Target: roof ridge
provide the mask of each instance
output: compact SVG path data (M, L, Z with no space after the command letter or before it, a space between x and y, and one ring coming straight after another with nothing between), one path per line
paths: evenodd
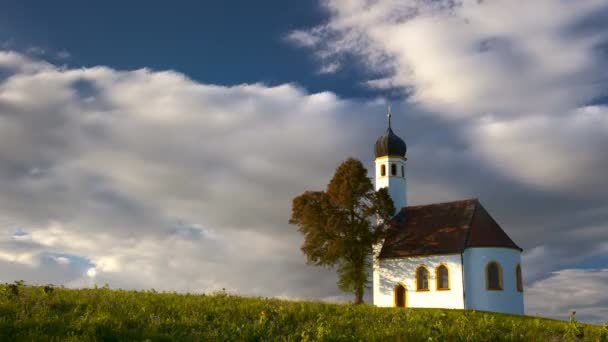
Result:
M409 206L403 207L406 208L413 208L429 206L436 205L442 205L455 203L462 202L475 201L478 203L479 203L479 199L476 197L472 197L474 198L469 198L465 199L452 201L440 202L435 203L423 204Z

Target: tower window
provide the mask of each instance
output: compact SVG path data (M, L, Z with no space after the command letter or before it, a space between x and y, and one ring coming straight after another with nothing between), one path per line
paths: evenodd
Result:
M521 267L519 264L516 267L516 285L517 289L519 292L523 292L522 274Z
M417 291L428 291L429 289L429 273L426 267L421 265L416 270L416 277Z
M405 177L405 174L404 167L405 166L401 165L401 176L404 177Z
M397 174L397 165L395 164L391 164L391 174L392 176L396 176Z
M448 269L445 265L441 265L437 267L436 272L437 290L449 290L449 271Z
M500 266L497 262L491 261L493 262L488 263L486 267L486 286L488 290L503 290L502 271Z
M386 167L383 163L380 168L380 172L381 176L385 176L386 174Z

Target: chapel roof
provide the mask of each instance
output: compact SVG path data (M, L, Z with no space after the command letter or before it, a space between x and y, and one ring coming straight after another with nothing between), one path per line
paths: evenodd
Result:
M381 250L379 258L388 258L442 254L462 253L466 248L475 247L502 247L516 249L522 251L487 212L478 199L468 199L460 201L403 207L395 216Z

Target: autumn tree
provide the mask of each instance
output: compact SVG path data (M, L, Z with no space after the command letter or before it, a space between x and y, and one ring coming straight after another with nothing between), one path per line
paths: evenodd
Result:
M367 171L359 160L349 158L337 168L325 191L307 191L293 199L292 214L289 223L297 225L299 230L304 236L304 242L301 249L307 258L307 262L318 266L337 267L338 285L341 290L353 293L357 304L363 303L364 291L368 283L368 272L373 245L379 242L384 236L390 219L396 210L386 188L375 191L371 181L367 176Z

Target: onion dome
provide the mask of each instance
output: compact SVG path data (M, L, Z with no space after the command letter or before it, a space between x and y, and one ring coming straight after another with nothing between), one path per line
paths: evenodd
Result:
M394 156L405 157L406 152L407 148L405 142L391 130L391 114L389 108L388 119L388 127L385 133L377 139L374 149L376 158L387 156Z

